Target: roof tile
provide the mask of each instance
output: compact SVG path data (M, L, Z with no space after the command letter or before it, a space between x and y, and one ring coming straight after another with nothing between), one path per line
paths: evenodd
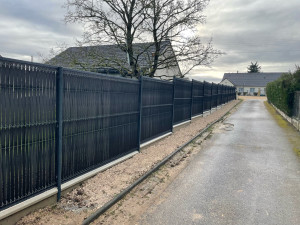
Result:
M225 73L223 77L222 81L226 79L233 83L235 86L239 86L258 87L265 87L267 84L268 83L273 81L279 78L283 73L284 72L276 72L272 73Z

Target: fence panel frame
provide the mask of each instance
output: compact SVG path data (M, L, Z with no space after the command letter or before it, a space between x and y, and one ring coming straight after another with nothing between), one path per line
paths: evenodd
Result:
M178 124L191 120L191 106L192 100L191 102L192 96L192 82L188 80L177 78L174 79L175 82L173 83L174 85L174 115L175 122L173 119L173 124L177 125ZM180 115L177 109L178 109L180 104L178 104L178 102L183 101L185 100L190 103L188 105L188 107L186 107L189 111L186 116L184 115ZM189 92L188 96L189 96L188 98L184 97L185 98L179 97L177 96L181 94L185 95L184 94L186 93L180 93L178 92L179 90L182 91L177 87L181 85L180 83L180 81L183 85L184 83L190 85L191 87L185 89L187 90L184 90ZM187 105L185 102L183 105ZM178 119L179 116L180 119ZM180 118L180 117L182 117L184 118ZM177 116L176 114L177 112Z
M62 137L63 127L62 129L63 123L63 68L59 66L58 70L56 84L56 113L57 122L56 129L56 164L55 162L56 170L56 179L58 192L57 195L57 201L60 201L61 197L61 193L62 173Z
M173 105L174 97L173 99L174 93L174 87L172 83L168 81L166 81L150 78L145 77L141 78L143 83L142 94L141 98L149 98L142 100L141 111L141 139L140 143L144 144L145 143L151 140L161 136L167 133L172 132L173 126L173 113L174 103ZM147 126L143 124L147 122L146 117L150 118L151 117L156 119L162 116L166 116L165 120L167 124L165 128L159 127L161 123L156 123L153 120L150 124L151 127L146 130ZM154 89L153 94L155 96L149 94L149 86L153 85L162 89ZM149 113L153 113L153 111L158 111L159 113L151 115L143 115ZM164 98L169 98L169 101L165 102L167 100ZM156 94L162 92L164 93L159 95ZM155 132L155 130L160 130L160 132ZM154 105L153 102L157 102ZM161 112L162 109L165 112ZM145 135L148 136L145 139Z
M204 90L204 83L193 79L192 81L193 83L192 98L193 98L192 111L191 109L192 115L192 117L203 114L204 94L203 96ZM201 110L195 110L195 104L200 105L199 103L199 99L201 99ZM198 99L198 101L195 100ZM200 96L199 94L200 92Z
M0 57L0 90L1 94L0 105L1 105L0 112L1 117L0 130L0 163L1 167L0 174L1 179L0 184L0 210L8 208L56 186L55 172L55 137L54 137L56 125L55 111L56 87L56 67L49 67L41 64ZM42 110L40 106L45 106Z

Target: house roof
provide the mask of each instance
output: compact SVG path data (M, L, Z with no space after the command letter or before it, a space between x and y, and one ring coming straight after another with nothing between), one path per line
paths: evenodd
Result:
M223 77L222 81L226 79L228 80L236 86L258 87L266 87L267 83L271 82L279 78L283 73L284 72L278 72L274 73L225 73Z
M116 70L129 69L127 53L121 49L118 45L98 45L96 46L72 47L67 49L47 62L47 64L65 67L75 69L85 69L89 71L96 71L105 69L112 70ZM134 58L138 60L138 65L142 68L148 68L152 61L153 56L152 55L155 51L154 43L149 42L147 43L133 43ZM169 40L161 42L161 55L168 53L174 54L171 44ZM177 62L175 62L176 66L178 66ZM174 66L174 58L173 60L173 64Z

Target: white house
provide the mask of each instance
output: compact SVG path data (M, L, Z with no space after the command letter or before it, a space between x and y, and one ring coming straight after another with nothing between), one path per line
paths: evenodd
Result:
M236 88L239 95L262 95L262 96L266 95L266 89L267 83L271 82L279 78L283 73L225 73L221 82L219 83L225 85L237 87Z

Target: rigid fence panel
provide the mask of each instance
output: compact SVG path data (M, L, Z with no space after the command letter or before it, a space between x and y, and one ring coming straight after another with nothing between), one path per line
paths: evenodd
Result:
M230 100L231 92L231 87L227 87L227 102L231 101Z
M171 82L148 78L142 78L142 110L141 133L141 142L145 142L150 139L157 137L171 131L172 129L173 100L173 83Z
M236 100L237 98L237 91L235 87L233 87L233 100Z
M204 106L203 111L207 111L211 109L211 90L212 84L205 81L204 82Z
M229 101L233 100L234 98L234 92L235 92L233 87L229 87L230 94L229 95Z
M223 85L222 84L218 84L218 92L217 103L218 107L220 105L222 105L222 93Z
M56 69L49 67L19 61L0 58L0 159L0 208L2 208L45 190L55 185L55 133L56 121L55 112L56 90Z
M231 87L231 100L235 100L236 96L236 89L233 87Z
M74 71L70 70L64 70L64 88L63 111L63 126L62 169L62 180L66 180L99 166L113 159L138 148L138 142L139 100L139 82L135 80L121 78Z
M232 88L228 87L227 88L227 102L231 101L230 100L231 91L229 90Z
M204 90L204 86L203 82L201 82L193 80L193 95L192 116L195 116L203 113L203 108Z
M176 124L186 121L191 119L191 113L192 93L192 82L191 82L187 80L175 78L174 81L174 118L173 123Z
M218 105L218 85L214 83L212 83L212 101L211 106L212 108L216 108Z
M223 104L227 103L227 86L223 86L223 90L222 97L223 103L222 101Z

